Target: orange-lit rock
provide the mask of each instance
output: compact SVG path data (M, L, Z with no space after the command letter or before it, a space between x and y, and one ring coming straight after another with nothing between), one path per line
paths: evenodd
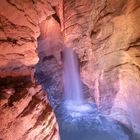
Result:
M54 10L52 9L50 4L46 1L38 1L34 3L31 1L22 0L24 1L13 0L9 0L9 1L2 0L0 3L1 7L0 8L0 38L0 69L0 73L1 77L13 75L30 75L31 72L34 66L38 61L38 59L37 55L35 51L37 47L37 43L36 40L40 33L40 29L39 24L43 21L50 15L54 14Z
M45 94L42 90L40 86L36 86L34 82L34 68L38 61L38 54L36 53L37 45L37 39L41 32L40 28L40 24L49 16L55 13L50 3L46 1L30 1L22 0L24 1L15 0L11 0L7 1L3 0L0 3L0 66L0 127L0 139L9 140L15 140L20 139L29 140L34 139L41 140L58 140L59 138L57 124L53 111L48 102L47 98Z
M35 66L39 60L41 62L37 64L39 68L38 74L42 74L39 79L41 84L46 75L49 80L45 85L48 90L51 86L55 97L55 102L58 102L58 96L62 98L62 94L63 90L62 85L58 82L62 81L61 76L62 66L60 53L63 47L63 39L66 46L71 47L78 53L80 60L82 81L87 85L91 95L92 96L88 99L96 102L102 113L109 116L114 119L119 121L128 127L134 130L135 133L140 133L140 109L139 105L140 101L140 20L140 0L124 0L120 1L116 0L112 1L112 0L63 0L27 0L1 0L0 3L0 80L0 121L0 135L3 140L20 139L30 140L31 139L58 140L58 131L56 125L56 121L52 110L48 103L49 102L43 102L44 96L42 91L38 92L38 88L34 82L34 76ZM19 77L21 78L18 82L13 81L9 82L6 87L3 87L3 78L8 78L13 79ZM24 80L20 77L27 77L32 81L29 86L20 83L24 83ZM11 82L16 84L14 86L10 86ZM40 42L42 48L38 48ZM22 87L19 91L18 89L22 84ZM50 62L50 56L53 56L51 60Z
M54 114L47 100L44 100L45 96L41 88L41 86L34 86L28 81L28 77L20 77L18 78L14 78L0 79L1 84L3 81L3 85L0 86L0 93L1 91L0 98L1 96L0 105L0 138L6 140L14 140L21 139L28 140L35 139L40 140L38 139L51 140L58 140L58 130L56 120L54 116Z
M84 1L82 0L78 1L71 0L69 1L65 0L64 13L65 16L64 21L64 28L65 41L68 45L76 50L79 55L81 62L82 67L81 70L81 75L84 82L93 90L92 94L93 94L96 102L101 109L102 112L121 122L127 126L131 128L138 133L140 132L140 121L139 114L140 110L139 106L140 98L140 46L140 18L139 20L140 12L140 2L136 0L122 1L105 1L107 0L99 1Z
M46 56L46 57L49 56L53 55L57 60L60 64L61 62L61 55L62 49L64 45L63 40L63 36L61 30L60 25L54 18L50 16L51 17L48 17L46 21L42 22L42 24L40 24L41 34L41 35L38 41L39 42L37 51L38 51L40 58L41 59Z

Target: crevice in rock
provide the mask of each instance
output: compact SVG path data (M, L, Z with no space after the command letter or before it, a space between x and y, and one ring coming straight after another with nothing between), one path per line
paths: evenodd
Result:
M140 38L136 38L136 40L130 43L130 47L135 46L140 46Z
M24 137L28 136L28 134L32 131L38 127L36 126L43 125L42 123L44 122L45 124L46 122L45 123L47 116L50 116L51 114L51 116L48 121L46 126L42 129L40 133L42 133L46 130L44 129L48 129L46 128L50 126L48 125L51 125L52 120L53 122L54 117L52 113L52 108L47 104L48 105L44 108L43 109L40 113L40 114L37 118L36 122L35 123L24 135ZM40 104L43 104L41 102L40 100ZM52 135L50 134L48 135L46 136L48 136ZM38 105L38 104L39 103L35 104ZM38 137L37 135L36 137ZM50 110L47 110L48 109ZM53 132L53 129L52 130Z
M34 95L32 98L32 99L29 103L27 107L16 117L18 118L19 117L23 117L28 115L32 113L37 104L39 104L41 102L40 99L39 99Z
M56 13L52 15L53 18L60 24L61 24L60 21L60 20Z
M56 7L52 7L55 12L56 13L51 16L61 25L61 22L59 16L57 14Z
M17 44L17 42L18 40L14 38L8 38L6 39L0 39L0 42L8 42L13 44Z
M9 87L15 87L13 88L20 87L28 87L32 85L31 78L28 76L22 76L16 77L12 77L8 76L10 77L0 78L0 88L3 89Z
M123 63L122 63L110 68L109 70L105 70L104 72L106 73L111 71L115 69L124 65L130 64L128 63L130 62L125 62Z
M13 103L15 103L22 99L26 96L28 91L27 91L25 87L30 87L32 85L31 80L30 78L25 76L26 77L17 77L13 78L13 77L0 78L0 90L1 94L0 98L2 99L3 97L3 99L8 98L7 106L10 107L14 106L13 105Z
M52 139L57 131L56 127L55 129L52 130L50 136L49 135L45 136L42 140L52 140Z
M92 30L90 34L90 38L94 37L94 39L96 35L97 37L97 35L99 31L99 30L94 31L96 30Z
M10 0L7 0L8 3L13 6L17 8L16 9L22 12L24 12L24 10L23 9L18 7L15 3Z
M133 63L131 65L136 67L140 73L140 66Z
M35 4L35 0L32 0L32 3Z
M72 24L64 28L64 31L68 29L69 28L73 27L77 25L77 26L81 27L82 30L82 25L78 24L80 23L75 23L73 24ZM73 34L75 34L74 32ZM71 34L72 34L72 33L71 32Z
M78 16L82 16L80 17L85 16L83 15L90 12L90 10L85 10L87 11L83 11L79 13L75 13L70 16L66 17L64 23L68 22L71 18L76 17L77 19Z
M22 99L24 99L24 98L27 94L27 90L23 88L19 89L21 88L17 89L19 88L15 89L15 93L9 97L8 102L8 107L12 107L13 105L13 103L17 102Z
M101 18L101 14L104 13L104 12L107 7L107 0L105 0L104 5L105 6L101 9L99 14Z
M49 115L47 116L51 115L52 108L51 108L49 104L43 109L43 110L37 119L37 120L33 128L32 129L36 128L37 126L41 124L45 119L46 121L46 116ZM48 125L46 127L50 125L50 124L54 118L54 116L51 116L50 120L48 121Z
M9 38L9 36L6 41L8 42L12 42L13 44L17 44L17 39L13 38Z

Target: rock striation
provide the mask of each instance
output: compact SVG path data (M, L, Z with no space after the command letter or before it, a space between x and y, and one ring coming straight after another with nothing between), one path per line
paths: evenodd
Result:
M38 55L36 51L38 45L37 40L42 30L41 27L45 20L50 16L55 15L56 11L54 7L58 6L58 3L53 2L44 0L43 1L25 0L22 1L18 0L1 0L0 3L0 66L0 121L0 139L5 140L17 140L21 139L26 140L58 140L59 138L57 124L53 111L41 86L35 84L34 75L35 70L35 66L39 60ZM60 13L58 8L57 12Z
M64 0L64 35L65 43L70 47L76 50L79 55L81 64L81 75L84 82L91 89L93 89L92 95L94 95L94 99L103 114L109 115L111 117L119 121L135 131L136 133L140 133L140 126L139 128L140 121L139 116L140 108L137 107L140 101L140 37L140 33L139 28L140 21L138 17L140 16L140 2L137 0L125 0L121 1L101 0L88 1L80 0Z
M5 79L5 78L0 80L1 83L3 83L0 87L0 93L1 91L0 98L1 98L0 103L0 121L1 119L0 126L0 139L5 140L40 140L38 139L47 140L57 140L59 139L57 123L53 113L52 109L47 100L45 100L45 94L42 90L41 86L37 86L32 84L28 77L20 77L12 78L10 77Z
M140 0L113 0L53 0L1 0L0 3L0 85L0 117L3 121L0 122L0 138L6 140L16 140L20 139L31 140L29 139L38 140L58 140L58 130L54 114L49 104L48 98L52 107L54 107L62 101L63 95L62 70L62 51L64 46L70 47L75 50L79 57L82 82L85 84L84 93L88 95L87 100L94 101L101 113L118 121L130 129L133 130L136 136L140 134L140 109L139 105L140 99L140 20ZM44 91L47 93L48 97L45 96ZM34 78L34 74L36 78L36 82Z

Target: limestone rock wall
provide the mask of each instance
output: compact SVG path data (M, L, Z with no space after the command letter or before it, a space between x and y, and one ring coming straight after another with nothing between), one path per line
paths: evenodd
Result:
M1 79L0 82L4 84L0 86L0 121L0 139L5 140L41 140L39 139L46 140L57 140L59 139L57 123L52 110L47 100L45 100L45 94L42 90L41 86L37 86L33 85L32 84L28 77L15 77L17 78L13 78Z
M58 140L59 138L56 120L53 112L50 106L45 93L42 91L42 87L35 84L34 75L35 69L35 65L39 62L38 54L36 51L38 46L37 39L42 31L41 27L44 22L50 16L57 12L61 17L62 13L60 11L59 1L55 2L56 1L36 0L1 0L0 3L0 66L0 127L0 139L5 140L54 140ZM57 10L54 9L57 7Z
M87 0L89 1L81 0L64 0L64 27L65 43L70 47L75 49L79 55L81 62L81 75L83 80L93 91L94 98L98 106L104 114L109 115L113 118L121 122L127 126L134 129L136 132L140 132L140 121L139 114L140 110L139 106L140 98L140 25L139 27L140 21L140 4L139 0L124 0L120 1L116 0L115 1L109 0Z
M140 98L140 20L140 0L80 0L38 0L1 0L0 3L0 86L0 112L1 110L0 117L3 121L0 125L0 138L5 140L14 139L34 139L38 140L42 139L47 140L58 140L58 130L53 112L46 98L45 97L46 102L43 102L44 96L42 92L42 87L38 88L34 83L34 74L35 68L39 77L37 82L44 85L46 87L45 92L48 93L48 97L51 98L53 93L54 104L61 100L57 100L63 93L62 85L60 84L62 67L61 56L60 54L63 47L63 38L65 46L72 47L78 54L80 59L81 73L82 80L90 92L90 100L94 100L103 114L108 115L112 118L119 121L135 131L136 133L140 133L140 110L139 106ZM10 82L3 87L3 82L10 78ZM40 40L43 41L43 48L36 48L39 46ZM26 82L26 77L30 81ZM20 78L18 82L15 79ZM16 136L13 135L16 130ZM43 83L45 79L47 81ZM46 51L49 53L44 53Z
M35 51L37 47L37 38L40 34L41 30L40 29L41 24L50 16L56 13L61 17L62 17L62 12L60 12L60 7L62 7L61 1L54 1L38 0L36 1L32 0L26 1L28 0L21 0L23 1L17 0L1 0L0 3L0 47L0 69L1 77L9 76L14 75L29 75L31 72L34 66L38 61L38 57L36 52Z

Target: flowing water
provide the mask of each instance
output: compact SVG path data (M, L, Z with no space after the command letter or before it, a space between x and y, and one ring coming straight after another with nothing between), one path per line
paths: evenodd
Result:
M78 115L82 113L82 112L89 111L92 109L90 105L85 103L83 94L82 90L82 86L80 78L80 71L78 62L78 58L75 52L70 48L66 48L68 47L64 48L63 56L64 58L64 71L63 75L64 87L64 97L65 105L69 111L70 113L71 111L73 115ZM76 113L73 113L74 112Z
M69 103L70 105L71 103L76 105L76 104L78 105L83 104L84 100L83 102L83 97L81 84L79 72L78 65L78 60L76 55L72 50L71 48L64 48L64 54L63 52L64 62L64 71L63 75L64 81L64 87L65 101Z
M55 112L59 126L59 128L60 136L61 140L131 140L130 137L132 136L127 136L132 134L128 131L128 133L124 132L124 127L117 122L110 119L102 115L101 114L96 107L97 106L93 103L89 103L85 101L84 100L84 96L83 96L81 83L78 64L78 60L76 54L69 48L64 48L63 58L64 60L64 71L63 75L64 81L64 102L59 105L56 109Z

